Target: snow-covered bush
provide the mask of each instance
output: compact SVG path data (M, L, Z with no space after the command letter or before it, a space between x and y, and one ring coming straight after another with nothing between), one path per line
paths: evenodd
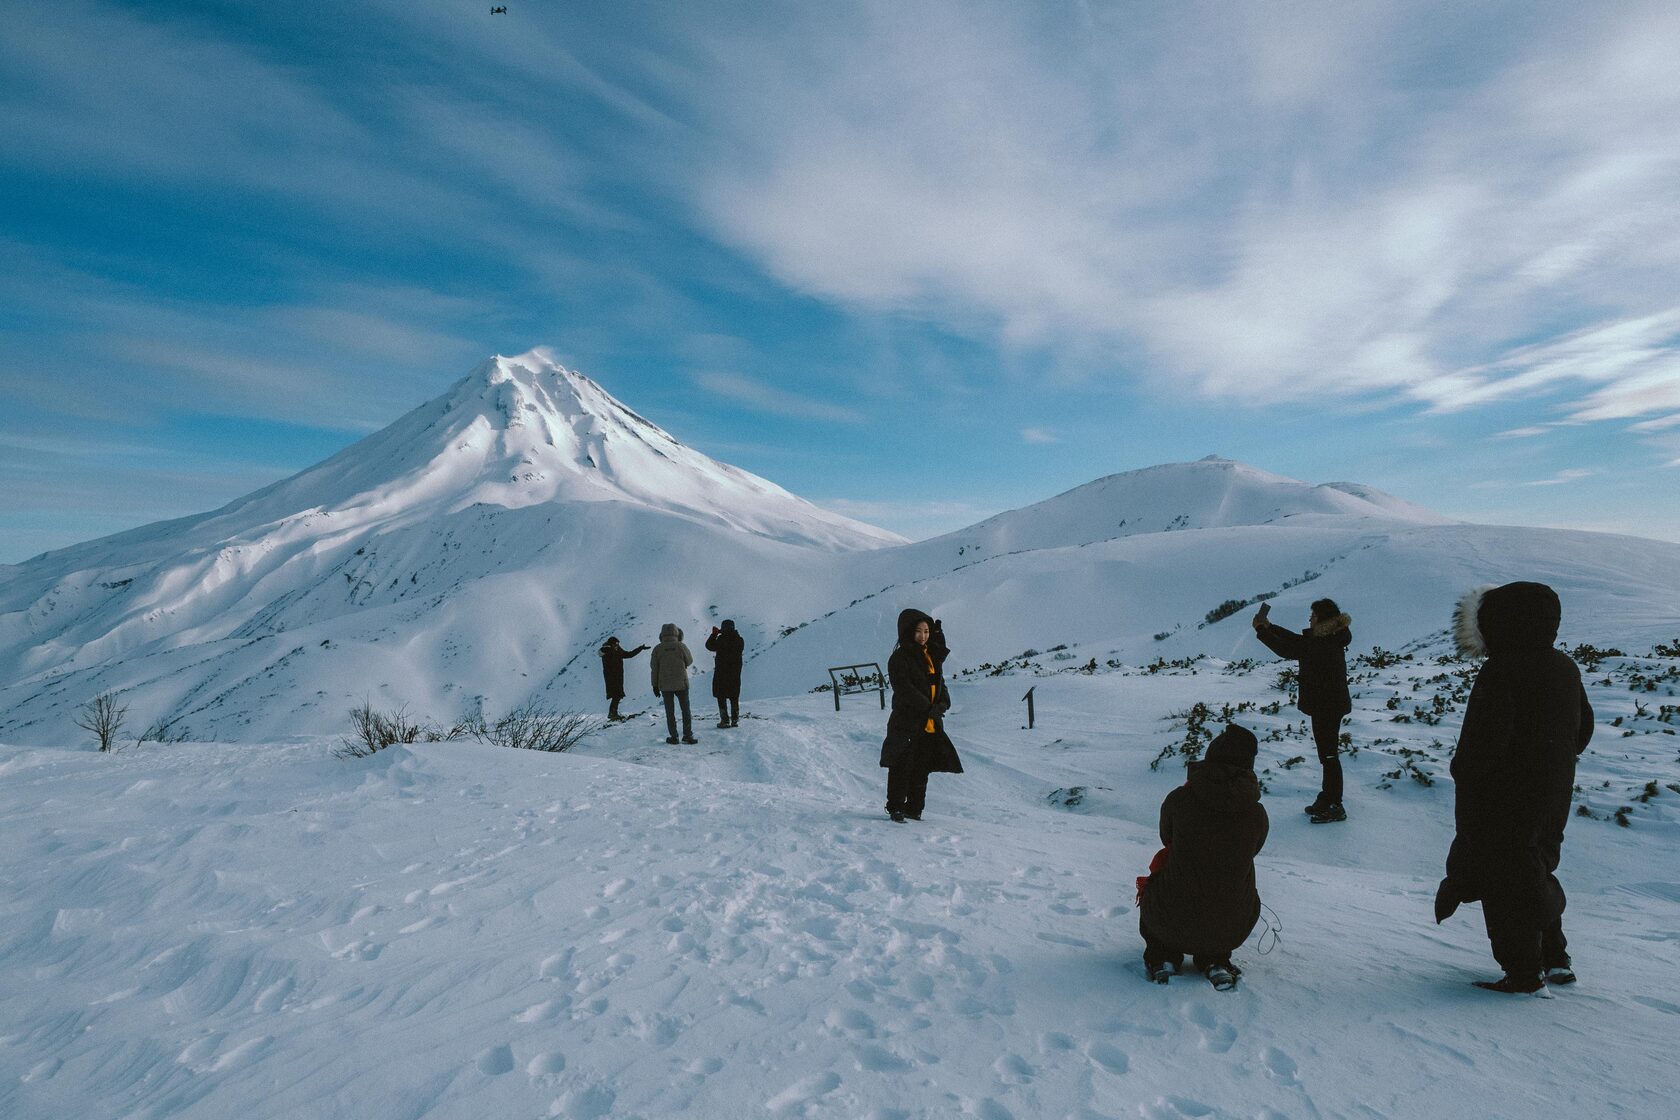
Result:
M425 730L423 726L407 717L406 707L400 707L393 713L380 712L372 708L370 701L364 700L363 704L350 711L351 733L342 740L341 747L334 753L340 758L367 757L397 743L413 743L421 738Z
M560 710L545 708L532 699L486 726L479 734L480 738L495 745L513 748L553 752L562 752L568 750L599 725L595 719L570 709Z

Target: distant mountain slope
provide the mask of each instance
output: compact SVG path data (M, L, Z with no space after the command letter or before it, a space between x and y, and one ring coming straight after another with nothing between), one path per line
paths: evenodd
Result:
M1315 485L1276 475L1236 461L1210 456L1194 462L1161 465L1104 477L1032 505L998 515L939 539L964 546L965 554L993 555L1025 548L1059 547L1150 533L1247 525L1295 523L1316 517L1360 518L1442 525L1450 520L1372 488L1350 483Z

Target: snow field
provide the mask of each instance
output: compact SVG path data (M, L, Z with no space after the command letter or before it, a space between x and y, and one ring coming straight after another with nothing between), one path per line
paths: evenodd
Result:
M662 712L602 730L569 755L538 755L458 742L392 748L368 760L333 760L328 741L252 746L180 744L117 754L0 746L0 842L9 854L0 907L0 1114L10 1117L665 1117L1147 1117L1666 1115L1677 1083L1670 1054L1680 1006L1652 982L1680 964L1674 792L1637 804L1627 829L1601 819L1572 821L1561 874L1572 901L1566 922L1583 982L1547 1001L1477 992L1466 981L1496 974L1474 905L1436 928L1429 907L1451 832L1451 784L1441 762L1434 786L1384 779L1400 755L1457 736L1453 711L1438 725L1393 722L1388 695L1426 706L1434 664L1396 665L1358 686L1347 825L1310 827L1299 810L1317 786L1306 739L1262 742L1273 834L1258 863L1261 894L1285 927L1276 950L1240 949L1244 985L1228 995L1187 974L1162 989L1141 979L1131 884L1157 846L1155 810L1183 771L1147 763L1184 732L1170 712L1275 699L1276 662L1233 674L1206 660L1194 670L957 679L950 725L969 773L933 776L926 822L887 823L877 756L883 720L873 698L796 697L750 704L737 730L716 731L696 695L698 747L665 747ZM1668 725L1628 715L1652 699L1609 671L1590 677L1601 730L1582 765L1583 804L1606 811L1648 780L1680 778ZM1299 721L1289 708L1239 717L1263 736ZM1019 696L1036 683L1039 725L1028 733Z

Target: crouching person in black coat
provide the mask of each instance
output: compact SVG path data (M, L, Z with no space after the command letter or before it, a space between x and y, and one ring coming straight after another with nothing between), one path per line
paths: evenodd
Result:
M952 704L942 676L942 666L949 653L940 622L919 610L905 609L898 618L898 643L889 658L887 670L892 696L887 732L881 749L880 766L888 770L886 809L893 821L920 820L924 807L928 777L931 772L963 773L961 761L943 726L943 716Z
M1166 983L1188 953L1216 989L1234 989L1240 971L1231 960L1231 953L1246 940L1261 916L1253 863L1268 835L1269 823L1253 768L1257 750L1256 737L1247 729L1232 723L1211 743L1203 761L1190 763L1186 784L1168 793L1159 812L1164 861L1143 884L1139 913L1146 973L1156 983Z
M1539 583L1519 582L1467 594L1455 614L1455 633L1461 653L1486 657L1471 692L1453 762L1456 833L1436 899L1436 922L1443 921L1463 902L1480 900L1493 955L1506 974L1499 980L1477 982L1480 987L1507 993L1541 993L1545 984L1575 981L1560 920L1567 902L1556 874L1571 803L1577 757L1592 736L1594 717L1575 663L1555 646L1562 608L1554 589Z

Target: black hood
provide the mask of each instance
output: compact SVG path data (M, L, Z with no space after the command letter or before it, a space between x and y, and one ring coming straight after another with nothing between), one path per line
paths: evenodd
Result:
M736 629L734 621L731 619L724 619L721 623L721 630L727 632L732 632Z
M931 616L917 609L909 608L902 611L899 616L897 625L898 637L898 646L905 648L916 647L913 631L919 622L925 621L931 626L933 620Z
M1549 650L1555 645L1561 621L1561 602L1555 591L1547 585L1533 582L1514 582L1488 590L1483 596L1476 613L1477 625L1484 643L1490 655Z
M1190 763L1187 782L1193 796L1209 810L1220 815L1234 815L1260 800L1261 796L1257 778L1252 769L1215 760L1205 760Z

